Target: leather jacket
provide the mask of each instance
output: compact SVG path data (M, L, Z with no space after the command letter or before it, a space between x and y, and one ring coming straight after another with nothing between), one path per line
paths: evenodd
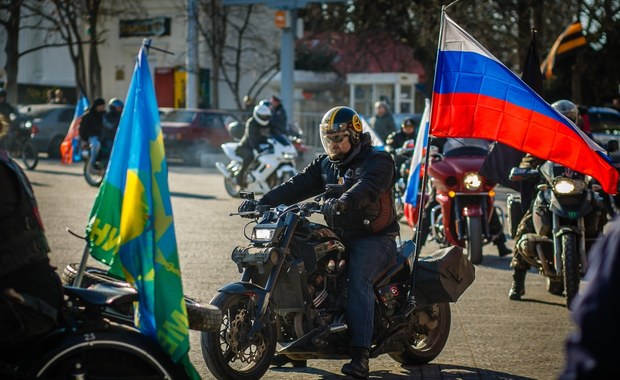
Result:
M299 173L289 180L264 194L259 203L266 205L292 204L323 193L327 184L343 184L345 192L339 197L347 203L347 210L345 214L334 217L334 225L330 225L337 233L345 239L371 235L387 235L396 236L399 232L399 225L395 215L392 190L393 179L395 174L393 159L389 154L372 147L369 134L362 134L360 143L353 147L348 156L341 161L331 161L328 156L324 154L318 157Z

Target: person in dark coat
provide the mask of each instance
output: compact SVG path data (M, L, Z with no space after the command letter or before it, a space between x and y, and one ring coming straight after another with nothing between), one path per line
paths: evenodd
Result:
M83 116L80 123L79 134L81 139L89 144L90 148L90 161L91 165L95 163L100 150L101 144L100 138L103 128L103 116L105 113L106 101L102 98L96 98L93 102Z
M324 192L328 184L342 184L344 192L339 196L333 196L325 200L322 211L327 223L343 240L348 252L348 288L347 321L352 338L349 344L352 361L342 366L342 373L359 378L367 378L369 371L369 350L373 333L374 305L373 278L388 268L396 253L395 237L399 235L399 225L396 219L393 198L394 161L389 154L372 146L370 135L362 132L362 124L358 113L349 107L339 106L331 109L323 116L320 126L320 136L325 153L318 157L290 180L265 193L260 201L246 200L239 207L239 212L255 210L257 204L275 206L282 204L292 204Z
M246 174L248 168L254 159L254 150L259 151L261 144L266 144L271 133L271 128L270 121L272 113L270 108L264 104L259 104L254 107L252 115L246 122L245 131L236 150L237 155L243 159L242 165L239 171L235 175L236 184L243 188L247 186Z
M30 339L46 333L56 325L59 311L63 301L61 281L55 269L50 263L48 255L49 249L32 187L24 172L9 156L5 149L0 147L0 187L3 193L0 202L0 357L7 358L24 350ZM8 120L0 114L0 137L8 130Z
M620 219L615 218L608 226L605 234L591 248L588 258L588 268L585 278L587 282L581 291L575 298L570 306L572 318L578 329L568 337L565 347L566 359L564 368L559 378L561 380L590 379L594 380L610 378L613 374L618 372L617 365L620 349L616 343L620 340L620 324L618 324L618 317L620 310Z
M393 117L390 111L389 111L387 103L384 101L377 101L374 106L375 106L375 114L370 120L370 125L375 131L382 140L384 143L389 135L396 130L396 125Z
M400 170L401 165L413 154L413 151L409 152L405 155L396 154L398 149L403 148L403 145L406 141L415 139L415 121L411 118L405 118L401 124L400 131L391 133L387 138L385 148L393 157L396 167L396 173L397 179L401 177Z

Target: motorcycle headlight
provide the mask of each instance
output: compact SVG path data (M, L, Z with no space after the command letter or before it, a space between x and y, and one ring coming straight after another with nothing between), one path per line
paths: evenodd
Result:
M554 192L558 194L573 194L580 193L584 190L585 186L585 182L582 180L578 180L566 178L560 178L554 182L553 187Z
M282 155L283 159L287 160L291 160L295 159L295 154L291 153L283 153Z
M466 173L463 180L464 185L467 190L474 191L479 190L482 185L482 180L480 176L476 173Z
M275 233L275 229L271 228L265 228L257 227L253 229L252 234L251 240L257 242L271 242L273 238Z

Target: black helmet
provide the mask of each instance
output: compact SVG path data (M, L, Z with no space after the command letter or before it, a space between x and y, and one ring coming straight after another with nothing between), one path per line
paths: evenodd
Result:
M333 139L336 136L340 137L340 141L344 138L348 137L352 146L359 144L363 128L361 120L357 112L350 107L342 106L338 106L331 109L324 115L320 124L320 131L321 141L325 151L329 156L329 145L330 141L338 141ZM335 158L330 156L333 160Z
M406 118L402 121L401 125L401 129L403 129L409 127L415 128L415 122L413 118Z
M551 105L554 109L569 119L574 123L577 123L579 115L579 111L577 106L572 102L568 100L559 100L555 102Z
M267 126L269 123L272 115L270 107L264 104L259 104L254 107L253 113L253 117L256 122L263 126Z

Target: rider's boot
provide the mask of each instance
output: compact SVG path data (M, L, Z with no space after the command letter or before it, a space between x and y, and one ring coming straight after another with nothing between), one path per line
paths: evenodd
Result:
M512 253L512 250L508 248L503 240L497 239L494 243L497 247L499 256L502 257L508 255Z
M520 300L525 293L525 279L527 270L523 269L519 269L515 268L513 271L513 280L511 288L509 292L509 298L512 300Z
M369 349L365 347L351 347L351 355L352 359L351 362L346 364L342 367L341 372L346 375L356 378L367 379L369 375Z
M236 184L242 188L243 188L247 187L246 176L245 170L239 170L236 174L234 179Z

